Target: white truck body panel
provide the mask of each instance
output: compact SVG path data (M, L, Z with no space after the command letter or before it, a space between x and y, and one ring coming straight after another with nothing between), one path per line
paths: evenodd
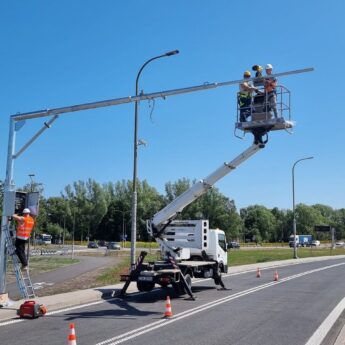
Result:
M160 239L156 239L159 243L163 254L168 251L171 256L178 260L187 260L193 257L202 257L202 251L204 251L210 259L227 265L227 253L224 249L226 245L225 235L224 231L218 229L214 230L209 228L209 224L208 220L175 220L165 228L163 235L164 240ZM223 248L219 245L220 241L224 242ZM177 248L181 248L177 253L173 250Z

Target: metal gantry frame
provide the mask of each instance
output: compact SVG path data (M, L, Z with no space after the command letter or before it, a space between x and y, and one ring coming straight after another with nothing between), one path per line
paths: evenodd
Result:
M206 83L196 86L163 91L145 94L143 93L137 96L131 96L95 102L37 111L10 115L8 148L7 159L6 174L4 186L4 194L2 220L1 225L0 248L0 294L5 293L6 287L6 264L7 260L6 253L6 243L4 231L8 231L9 223L8 217L12 215L7 212L12 209L11 203L13 199L9 196L15 191L15 184L13 179L14 171L14 160L18 158L44 131L51 127L52 123L62 114L117 105L161 98L165 99L166 97L176 95L217 88L219 87L235 85L247 81L253 80L256 78L249 78L230 81L210 83ZM16 152L15 149L16 137L16 133L24 125L26 120L44 117L50 117L51 117L33 137ZM269 77L278 77L308 72L314 71L313 67L273 74Z

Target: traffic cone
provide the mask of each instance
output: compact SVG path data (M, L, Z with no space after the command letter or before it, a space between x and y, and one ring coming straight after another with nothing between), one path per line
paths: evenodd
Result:
M76 341L75 328L74 323L70 323L70 327L69 325L70 331L68 339L68 345L77 345Z
M278 275L278 271L276 270L274 274L274 281L278 281L279 277Z
M261 273L260 268L257 268L256 277L259 278L261 277Z
M167 317L171 317L173 316L172 312L171 307L170 297L168 296L167 295L166 301L165 312L164 317L169 318Z

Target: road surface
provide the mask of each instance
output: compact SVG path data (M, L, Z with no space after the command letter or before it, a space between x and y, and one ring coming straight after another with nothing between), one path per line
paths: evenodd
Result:
M36 291L40 296L44 295L44 290L49 287L53 286L60 283L66 282L70 280L99 268L106 267L111 265L115 265L122 260L122 258L111 256L75 256L76 259L80 260L80 262L75 264L58 268L47 272L41 273L37 275L31 276L31 279ZM19 298L20 294L16 282L7 285L7 291L12 299Z
M114 298L93 303L87 306L71 308L51 313L44 317L36 320L15 321L10 324L0 323L1 342L5 344L22 345L24 341L28 345L47 344L54 345L66 343L70 321L76 324L77 343L85 345L134 344L166 345L170 344L199 345L264 345L293 345L305 344L337 305L345 298L345 259L336 259L285 266L278 268L279 282L273 282L274 269L263 269L261 278L256 278L255 272L246 272L224 277L224 283L230 290L216 290L212 280L204 280L193 283L196 301L191 301L185 296L180 297L174 296L171 289L166 290L158 289L149 293L134 294L125 299ZM162 318L165 310L165 300L167 292L171 295L173 318L169 319Z

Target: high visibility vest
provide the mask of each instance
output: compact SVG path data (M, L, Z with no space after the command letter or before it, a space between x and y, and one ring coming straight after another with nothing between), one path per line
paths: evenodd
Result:
M239 95L241 97L245 97L250 98L252 94L252 91L246 90L245 87L253 87L251 83L249 82L244 82L239 85L239 90L240 88Z
M29 238L30 238L31 233L34 226L34 220L31 216L27 215L29 216L23 217L25 222L18 224L17 228L16 237L20 239L26 240Z

